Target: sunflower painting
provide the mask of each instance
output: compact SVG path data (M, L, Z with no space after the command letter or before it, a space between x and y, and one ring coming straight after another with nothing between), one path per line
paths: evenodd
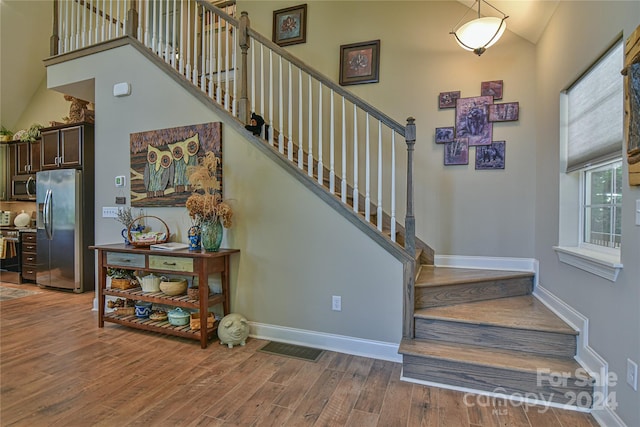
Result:
M130 146L131 156L130 161L131 205L132 207L184 206L193 189L187 174L187 167L197 165L208 152L213 152L216 157L222 160L221 129L221 123L215 122L188 126L149 131L130 134ZM220 160L216 174L219 181L222 182L222 164Z

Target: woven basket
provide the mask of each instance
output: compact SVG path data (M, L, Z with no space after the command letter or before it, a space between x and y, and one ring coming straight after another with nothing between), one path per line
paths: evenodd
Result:
M111 278L111 288L114 289L119 289L124 290L133 288L138 286L129 279L123 278Z
M200 330L201 326L200 314L198 313L191 313L190 318L190 328L193 330ZM213 313L209 312L207 318L207 329L211 329L213 326L215 322L215 318Z
M170 231L168 225L160 218L156 216L147 215L143 215L138 217L133 220L127 229L127 236L129 241L132 246L139 247L148 247L153 244L158 244L165 243L169 241L170 235ZM166 231L165 238L153 241L136 242L132 237L131 231L131 227L143 218L154 218L162 223Z
M128 315L126 316L134 315L135 313L135 308L133 307L119 307L114 310L117 315Z
M187 294L189 298L190 299L198 301L199 299L199 288L197 287L187 288Z

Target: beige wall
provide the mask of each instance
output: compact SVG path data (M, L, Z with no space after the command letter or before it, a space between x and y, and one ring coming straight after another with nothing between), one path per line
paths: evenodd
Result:
M536 257L540 262L540 283L589 319L589 341L592 348L608 362L610 372L615 373L619 379L616 386L611 388L619 405L617 412L628 426L640 425L639 395L625 383L627 357L640 363L640 262L640 227L634 225L635 201L640 198L640 187L629 187L626 171L623 185L622 242L621 256L624 267L615 283L558 262L552 246L558 244L559 224L558 220L560 175L559 164L559 94L598 58L621 34L626 38L640 22L640 3L623 1L585 1L581 2L561 2L537 47L537 87L538 133L536 155L537 163L542 166L536 176Z
M233 260L231 310L244 314L249 320L263 324L398 344L402 334L402 265L375 244L288 174L229 126L223 125L224 194L231 202L236 214L233 227L226 231L225 245L242 250ZM119 223L101 217L101 206L113 206L115 196L122 194L113 185L115 175L129 175L129 133L221 120L131 47L124 47L49 67L48 83L51 88L95 77L96 123L96 244L121 242ZM185 241L189 222L185 208L148 208L145 212L163 218L180 241ZM132 96L117 98L112 96L113 84L126 81L131 84ZM342 295L342 312L331 311L331 295Z
M438 254L533 257L535 236L534 229L535 155L535 48L532 44L508 31L498 43L481 57L462 50L448 33L465 12L465 7L456 2L420 1L367 2L308 1L307 43L286 47L289 51L334 80L338 81L340 45L377 39L381 41L380 83L348 86L347 88L402 124L410 116L416 117L417 137L415 153L415 204L416 230L419 237L433 247ZM454 109L438 110L438 96L439 92L460 90L463 97L479 96L481 81L504 80L504 102L520 102L520 121L494 124L494 140L506 140L506 169L497 171L475 171L473 157L467 166L443 166L443 146L434 144L435 127L454 126L455 120ZM242 1L238 2L238 11L248 11L252 27L271 38L273 10L299 4L291 1ZM403 193L397 205L404 206ZM475 149L471 148L469 153L475 156Z

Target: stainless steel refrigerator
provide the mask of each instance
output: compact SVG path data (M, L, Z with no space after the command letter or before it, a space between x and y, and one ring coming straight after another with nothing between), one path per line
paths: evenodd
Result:
M83 171L74 169L60 169L48 171L38 172L36 177L37 229L37 266L36 281L37 285L72 290L77 293L94 289L94 254L87 249L93 242L93 197L87 197L83 179Z

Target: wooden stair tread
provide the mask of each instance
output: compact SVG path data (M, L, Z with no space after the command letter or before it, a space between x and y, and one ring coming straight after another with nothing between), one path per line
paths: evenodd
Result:
M401 342L399 349L399 354L458 362L481 366L524 372L536 373L539 368L548 369L552 372L575 372L580 366L576 361L570 358L562 358L539 355L511 350L489 348L472 345L420 339L412 339L404 338Z
M415 287L427 287L476 283L491 280L502 280L525 277L532 277L533 273L529 272L496 270L474 269L460 268L438 267L431 265L424 265L419 274L416 280Z
M509 328L551 332L573 335L578 335L578 332L574 330L536 298L530 295L510 297L443 306L419 309L414 312L417 318L452 321L481 325L499 326Z

